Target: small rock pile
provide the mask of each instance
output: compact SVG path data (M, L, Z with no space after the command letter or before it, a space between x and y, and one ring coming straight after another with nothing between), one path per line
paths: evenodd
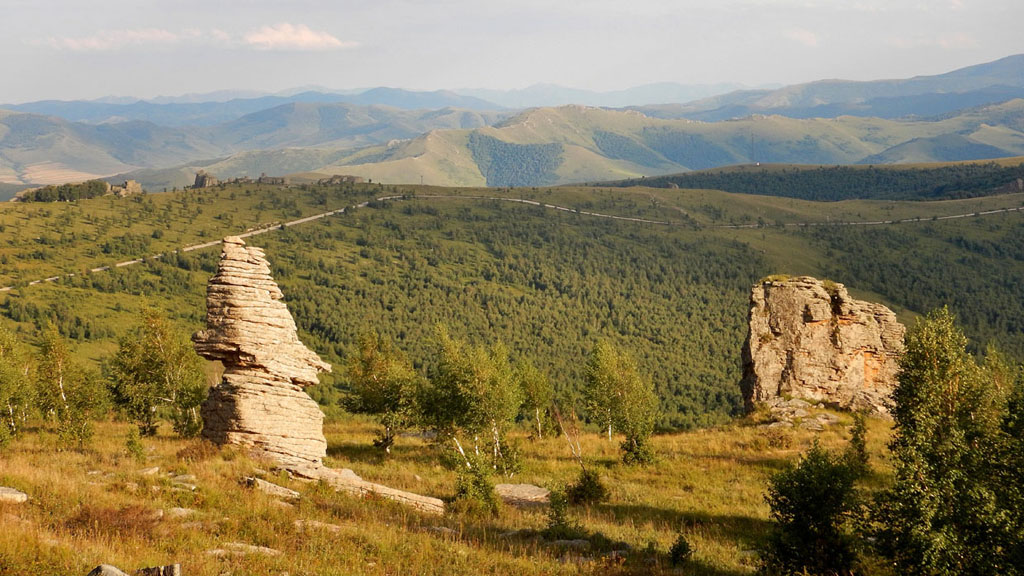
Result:
M839 417L834 414L822 411L824 407L821 403L813 404L797 398L789 399L777 397L764 403L770 414L772 422L760 426L764 428L792 428L797 427L808 430L820 431L839 422Z

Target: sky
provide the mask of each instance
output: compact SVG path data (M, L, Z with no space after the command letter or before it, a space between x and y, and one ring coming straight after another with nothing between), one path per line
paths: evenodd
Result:
M1024 52L1024 2L1013 0L386 0L3 0L0 21L0 103L16 103L46 99L72 100L116 96L147 98L227 90L277 91L310 86L345 89L385 86L419 90L474 88L515 89L543 82L604 92L657 82L692 84L740 83L748 86L797 83L829 78L866 80L936 74Z

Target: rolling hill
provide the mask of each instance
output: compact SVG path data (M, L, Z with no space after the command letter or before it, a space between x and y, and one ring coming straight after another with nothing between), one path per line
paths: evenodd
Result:
M503 117L500 113L477 112L451 108L412 111L379 106L361 106L350 104L316 104L299 102L287 104L253 113L215 127L169 128L142 121L93 125L34 114L0 111L0 182L20 184L49 184L116 175L143 169L143 174L155 174L151 171L186 164L200 166L214 164L216 158L259 149L277 150L292 147L327 146L334 151L414 137L437 128L464 129L486 125ZM245 170L230 175L258 176L261 171L275 174L310 169L329 161L320 164L289 166L243 163ZM158 189L163 183L160 178L148 179L140 178L147 187ZM191 181L192 174L184 180L170 185L182 185Z
M413 140L364 149L312 171L311 176L335 173L354 174L389 183L426 183L451 186L535 186L633 178L748 163L837 164L956 161L1024 155L1024 99L998 105L968 110L961 114L933 120L903 121L849 117L830 119L795 119L778 116L755 116L738 120L714 123L650 118L634 111L620 111L576 106L534 109L494 125L468 130L438 130Z

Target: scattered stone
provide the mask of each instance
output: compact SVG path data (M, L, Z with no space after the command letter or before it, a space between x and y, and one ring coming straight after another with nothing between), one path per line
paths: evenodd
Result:
M172 483L195 483L197 480L197 476L190 474L182 474L178 475L174 475L172 478Z
M337 534L341 532L342 526L336 524L332 524L314 520L309 520L299 519L294 522L296 529L300 531L321 530Z
M824 430L824 426L820 422L816 420L809 420L801 423L799 428L805 429L811 431L819 432Z
M196 511L192 509L188 508L178 507L174 507L167 510L166 516L171 519L180 519L192 516Z
M440 526L431 526L424 529L427 533L428 532L454 537L459 533L452 528Z
M180 564L169 565L156 567L143 568L136 571L133 576L181 576L182 573Z
M896 382L897 359L902 352L905 328L897 321L894 313L883 305L851 299L843 284L823 282L807 276L776 281L766 280L752 287L748 337L743 349L744 374L741 386L747 409L752 411L756 405L778 397L785 396L825 403L849 410L866 410L881 414L887 413L886 403Z
M252 554L262 554L272 556L279 556L281 552L272 548L235 542L230 542L225 544L220 548L209 550L206 553L210 555L219 557L228 556L242 556Z
M0 502L13 503L25 503L28 499L28 495L25 493L9 487L0 487Z
M332 368L298 340L294 321L282 299L283 295L270 273L270 267L261 248L249 247L238 237L226 237L223 242L223 249L217 273L209 282L207 290L207 328L193 336L196 351L201 357L222 362L225 370L221 383L212 389L202 408L203 436L218 444L233 444L247 447L287 466L321 466L326 452L326 441L322 432L323 412L302 389L318 383L317 373Z
M90 571L87 576L129 576L128 574L111 565L102 564Z
M788 428L793 428L793 423L789 421L781 420L760 426L763 428L771 429Z
M337 490L360 496L371 496L387 498L411 507L421 512L432 514L443 514L445 509L443 501L439 499L399 490L363 480L350 469L343 469L339 470L321 466L293 470L299 477L310 480L321 480L327 483Z
M497 484L495 487L495 493L507 504L518 506L533 506L546 504L549 502L550 490L531 484Z
M254 477L247 477L245 480L246 485L273 496L278 497L297 500L301 497L300 493L294 490Z
M839 422L839 416L829 413L821 413L814 418L824 425L829 425L834 424Z
M145 476L149 476L156 475L160 470L160 466L153 466L155 467L150 467L139 470L138 474Z

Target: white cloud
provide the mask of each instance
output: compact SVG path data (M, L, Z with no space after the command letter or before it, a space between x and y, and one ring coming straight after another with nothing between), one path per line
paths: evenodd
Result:
M44 43L56 49L63 49L75 51L111 51L127 46L156 45L165 45L177 43L181 40L181 35L167 30L154 28L144 29L108 30L91 36L81 37L50 37Z
M311 51L333 50L352 47L358 45L353 42L344 42L328 33L315 31L304 25L293 25L289 23L283 23L272 26L265 26L249 33L244 36L244 43L251 47L262 50Z
M783 35L787 38L793 41L808 47L816 47L819 42L819 38L814 32L801 28L792 28L783 32Z

